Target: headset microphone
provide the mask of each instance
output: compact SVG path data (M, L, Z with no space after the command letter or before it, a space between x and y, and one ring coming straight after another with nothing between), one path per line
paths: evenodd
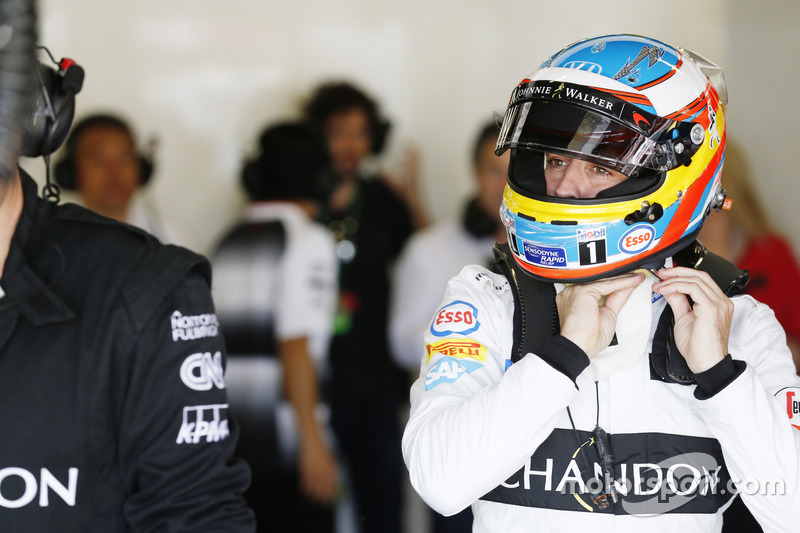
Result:
M66 91L70 91L74 94L77 94L82 88L85 75L83 68L70 58L63 58L58 62L59 68L59 72L63 77L61 83L62 88Z
M615 459L607 434L602 427L596 426L592 433L595 439L597 445L597 449L601 462L603 477L603 492L595 501L601 509L607 508L608 504L607 497L611 498L612 503L616 504L618 501L618 495L614 484L613 471Z

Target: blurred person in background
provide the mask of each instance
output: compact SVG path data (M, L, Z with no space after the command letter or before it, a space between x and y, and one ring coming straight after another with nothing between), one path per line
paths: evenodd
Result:
M482 126L476 137L471 151L473 170L477 192L466 202L459 219L435 224L415 233L406 244L395 266L389 320L389 331L392 354L399 366L407 369L413 377L419 372L420 356L425 353L423 333L439 303L448 281L464 267L471 264L491 265L494 259L493 248L495 242L506 242L506 233L498 215L506 180L509 152L497 157L495 150L499 129L493 120ZM469 508L452 517L445 517L436 512L432 512L434 533L466 533L472 531L472 514Z
M797 290L786 289L795 286L800 278L800 268L797 257L790 244L769 222L753 184L752 171L743 148L734 142L729 141L726 151L722 180L722 184L732 202L731 209L711 213L700 234L700 239L707 248L750 272L750 280L744 292L770 306L786 332L797 370L800 375L800 308L797 304Z
M241 421L242 430L238 454L250 463L254 480L245 495L256 514L259 531L294 533L322 533L332 531L335 503L339 493L339 471L327 424L327 410L321 397L320 384L324 378L336 300L337 265L332 240L325 227L313 221L328 198L333 183L324 135L308 123L280 123L266 128L260 137L259 155L244 166L241 182L250 199L242 221L236 224L221 241L213 257L215 295L220 323L230 356L226 376L234 416Z
M102 113L88 116L76 123L67 139L63 157L57 161L54 167L55 180L63 190L74 192L69 199L101 215L144 229L164 242L188 245L188 240L179 229L162 217L145 193L145 188L152 179L154 167L151 155L139 151L133 130L127 122L117 115Z
M390 288L389 270L398 253L415 227L415 219L421 225L423 217L416 193L402 199L380 176L364 175L364 161L382 150L389 126L381 117L376 103L361 90L348 83L327 83L318 87L306 104L306 116L323 128L331 156L336 183L325 212L336 241L336 251L339 262L339 305L330 355L332 424L345 459L356 507L357 521L362 533L399 533L402 529L402 490L404 473L401 459L398 408L406 392L402 389L407 377L393 362L388 348L387 319Z
M496 156L494 152L499 130L495 122L484 124L476 137L471 154L477 191L465 204L458 220L447 221L430 226L414 234L405 246L395 266L391 300L389 332L393 356L399 365L415 372L419 370L419 356L425 352L421 334L429 322L448 280L468 264L491 265L494 259L492 248L495 242L506 242L506 232L500 221L498 209L506 182L509 155Z

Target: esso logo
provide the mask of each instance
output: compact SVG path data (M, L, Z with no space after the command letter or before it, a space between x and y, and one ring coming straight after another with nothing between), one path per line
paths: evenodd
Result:
M455 301L439 309L430 325L431 334L441 337L447 336L453 334L460 334L464 335L476 331L480 325L477 318L478 310L472 305L463 301Z
M618 246L623 253L632 254L638 253L648 248L654 239L655 231L650 225L645 224L641 224L633 227L623 234L619 241Z

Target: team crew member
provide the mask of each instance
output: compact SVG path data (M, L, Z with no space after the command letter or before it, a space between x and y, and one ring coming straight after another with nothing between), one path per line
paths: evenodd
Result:
M464 266L471 264L490 265L493 261L493 246L496 241L505 241L505 230L500 221L497 208L502 199L509 157L508 153L498 157L494 152L499 130L492 120L483 126L476 137L472 151L473 167L477 189L476 193L465 205L459 220L447 221L427 227L413 234L405 246L395 265L389 319L389 334L393 357L400 366L416 371L419 366L419 354L424 348L421 333L426 327L450 278L457 274Z
M140 153L137 147L134 131L128 123L118 116L107 114L94 114L84 118L73 126L65 143L65 154L54 166L54 178L62 190L74 191L73 197L69 199L97 213L138 227L157 237L165 243L186 245L187 240L173 224L159 213L148 195L154 172L154 164L150 154Z
M245 496L256 514L260 531L276 533L322 533L333 531L335 502L339 492L339 469L331 444L327 405L321 398L321 384L324 379L337 296L337 262L332 238L325 227L313 220L327 200L333 181L326 143L321 131L309 124L288 122L268 126L260 136L259 155L244 166L241 181L250 199L243 217L226 233L213 257L215 280L214 295L229 354L227 379L231 403L242 428L237 454L250 463L253 481Z
M0 443L0 521L3 530L18 532L254 531L254 520L241 495L250 480L247 465L232 458L237 432L229 416L223 375L224 351L210 295L210 268L204 259L184 249L160 244L153 236L72 205L59 206L38 197L35 183L23 170L0 182L0 393L2 439ZM64 87L63 64L59 74L42 66L42 90L49 93L46 103L40 92L23 151L26 156L49 154L62 142L71 121L74 91Z
M336 180L328 205L327 219L336 241L336 253L339 260L338 305L329 356L331 372L330 388L331 422L344 462L361 533L398 533L402 532L403 484L404 472L400 448L401 428L398 420L399 384L404 376L392 361L388 344L387 322L390 288L389 272L398 253L414 229L412 220L422 221L424 217L412 193L405 202L379 175L364 175L365 158L382 151L389 125L381 116L375 101L359 89L347 83L324 83L317 88L306 106L306 116L324 130Z
M498 143L498 152L511 150L508 183L501 210L510 244L497 246L496 272L472 265L453 278L425 335L427 346L420 377L411 390L411 412L402 447L414 487L435 510L450 515L472 504L476 532L605 531L720 531L723 511L737 490L766 532L795 530L800 506L800 388L783 331L769 308L747 296L725 296L741 288L746 275L693 241L708 213L725 199L719 176L725 149L724 84L719 68L695 54L643 37L618 34L579 42L554 55L513 91Z

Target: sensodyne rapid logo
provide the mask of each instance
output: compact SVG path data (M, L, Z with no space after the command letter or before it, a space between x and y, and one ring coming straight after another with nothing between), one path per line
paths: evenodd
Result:
M199 315L184 315L176 309L170 317L171 323L173 342L184 341L199 339L210 337L217 337L219 333L219 324L216 316L213 312Z
M548 267L566 267L567 263L566 250L559 247L551 247L539 246L527 241L523 241L523 245L524 259L528 262L532 264Z

